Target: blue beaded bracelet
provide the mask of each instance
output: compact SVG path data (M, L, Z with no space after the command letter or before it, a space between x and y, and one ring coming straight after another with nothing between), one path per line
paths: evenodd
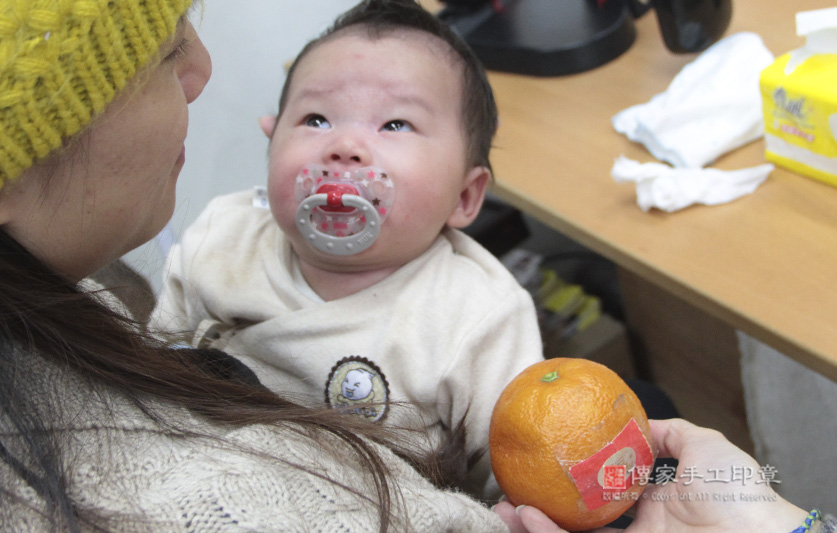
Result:
M814 522L821 519L821 512L817 509L813 509L804 520L802 525L797 528L789 533L805 533L809 531L811 527Z

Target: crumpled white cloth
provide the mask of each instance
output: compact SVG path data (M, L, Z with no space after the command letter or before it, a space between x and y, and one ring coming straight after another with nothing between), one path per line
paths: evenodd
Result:
M611 174L616 182L636 182L637 203L644 212L654 207L670 213L696 203L708 205L715 205L728 202L753 192L767 177L774 168L772 163L733 171L727 171L711 168L706 169L692 168L674 168L662 163L641 163L622 156L615 161Z
M642 164L620 156L614 164L611 173L616 182L636 182L637 204L645 211L655 208L672 212L693 204L715 205L725 203L751 193L765 180L774 167L768 164L734 171L702 168L724 154L764 135L759 79L761 71L773 62L774 57L757 33L741 32L718 41L680 71L666 90L645 103L626 108L612 118L613 127L634 142L642 143L655 157L672 165L657 163Z
M761 71L774 61L774 56L765 46L760 36L750 32L741 32L721 39L702 53L679 72L665 91L653 97L650 101L627 108L614 116L611 121L615 129L633 141L642 143L657 159L671 163L675 167L700 168L715 161L719 156L758 138L764 134L759 78Z

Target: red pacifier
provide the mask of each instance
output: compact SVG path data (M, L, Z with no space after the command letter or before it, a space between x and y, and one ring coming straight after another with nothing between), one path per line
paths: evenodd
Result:
M351 255L364 251L372 245L380 233L380 226L388 214L394 201L394 185L384 170L370 167L344 172L336 172L320 166L309 166L304 168L297 177L295 187L296 200L301 202L296 213L297 227L310 245L323 252L335 255Z

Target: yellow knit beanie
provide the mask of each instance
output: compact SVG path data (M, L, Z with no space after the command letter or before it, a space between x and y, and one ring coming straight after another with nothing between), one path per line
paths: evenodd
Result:
M156 56L162 43L173 34L178 20L187 10L193 0L0 0L0 189L7 180L14 179L35 162L61 146L63 141L79 133L114 97L148 61Z

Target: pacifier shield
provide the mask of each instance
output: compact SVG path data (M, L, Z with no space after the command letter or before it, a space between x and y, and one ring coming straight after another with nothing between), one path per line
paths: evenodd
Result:
M394 184L384 170L370 167L339 173L320 166L310 166L303 169L297 177L295 187L295 198L301 202L297 212L297 226L312 246L327 253L339 255L357 254L372 245L380 230L380 225L388 214L394 202Z

